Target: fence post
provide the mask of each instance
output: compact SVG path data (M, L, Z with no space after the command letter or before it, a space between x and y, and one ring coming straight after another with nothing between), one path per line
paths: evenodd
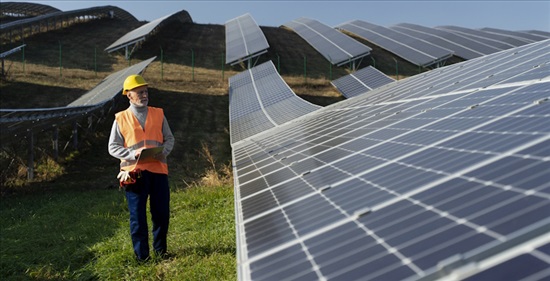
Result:
M161 56L160 60L161 64L161 80L163 80L163 50L161 46L160 48L161 52Z
M192 79L193 83L195 81L194 76L194 51L192 47L191 50L191 58L192 62L191 60L192 68Z
M76 151L78 148L78 125L76 121L74 121L73 126L73 147Z
M224 81L224 69L225 63L224 58L224 54L223 52L221 56L222 60L221 58L222 68L222 81Z
M97 44L94 48L94 70L95 76L97 79Z
M329 81L332 81L332 64L329 60Z
M277 68L279 75L280 73L280 58L278 53L276 54L277 56Z
M62 45L60 39L59 41L59 65L60 77L62 77Z
M398 68L398 64L397 60L393 57L391 58L395 61L396 67L396 80L399 80Z
M32 180L34 177L34 139L33 132L34 131L30 130L28 132L29 145L28 164L28 180Z
M307 59L305 55L304 58L304 83L307 83Z
M54 154L54 160L57 161L58 159L59 154L58 137L59 128L57 127L55 127L53 131L53 140L52 142Z
M23 47L22 50L22 58L23 70L23 74L26 74L25 61L25 47Z

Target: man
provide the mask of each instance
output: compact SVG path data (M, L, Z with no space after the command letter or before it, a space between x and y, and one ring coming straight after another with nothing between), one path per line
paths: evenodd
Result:
M166 158L173 148L175 140L162 109L148 106L148 85L141 75L130 75L124 81L122 94L128 97L130 104L129 108L116 114L111 131L108 150L112 156L121 160L119 178L124 189L130 214L130 232L135 255L138 261L144 261L149 259L148 231L146 209L148 197L150 197L150 209L153 226L153 247L156 255L161 256L167 255L167 243L166 239L169 225L169 202L170 194L168 180L168 170ZM145 159L139 156L145 148L162 147L162 151Z

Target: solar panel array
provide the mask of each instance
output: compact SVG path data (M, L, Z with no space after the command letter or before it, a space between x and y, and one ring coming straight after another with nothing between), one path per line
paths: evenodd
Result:
M3 15L13 16L18 17L22 17L37 16L56 12L60 12L60 10L51 6L42 4L29 3L11 2L2 2L1 6Z
M428 42L419 40L385 27L380 26L360 20L355 20L350 22L339 25L337 28L347 31L365 39L385 49L410 62L416 65L423 66L429 66L441 62L454 55L451 50L442 48Z
M370 54L371 48L334 29L315 20L302 17L284 24L286 26L292 29L330 62L335 65L341 66L342 65L361 58Z
M277 72L272 62L269 61L229 78L229 97L230 131L231 143L237 142L272 128L279 126L296 118L307 114L321 108L298 97L289 87Z
M467 60L494 53L501 50L490 46L488 46L477 41L446 31L418 25L406 23L402 23L389 27L389 28L420 40L428 41L439 46L453 51L455 55Z
M332 81L331 80L331 84L335 87L341 92L344 97L349 98L357 96L387 84L395 81L394 79L386 75L375 68L371 66L368 66L355 72Z
M498 280L501 266L533 281L550 278L550 121L550 39L433 70L392 83L363 95L328 106L278 127L233 144L238 268L239 280L433 280L437 279Z
M114 73L108 76L93 89L65 107L25 109L0 109L0 127L2 132L1 136L3 141L10 140L16 136L23 135L28 131L45 130L77 118L90 114L100 109L122 91L122 85L125 78L131 74L141 73L156 57L154 57L136 64Z
M525 42L526 44L544 40L549 39L549 37L547 37L535 34L532 34L525 32L512 31L494 28L482 28L479 30L486 32L498 34L504 36L510 36L516 38Z
M8 37L6 34L26 28L29 28L33 26L47 26L52 22L64 18L68 19L73 18L95 18L106 17L113 12L115 17L125 20L134 21L138 21L135 17L126 11L115 6L100 6L96 7L66 11L59 11L57 12L51 11L47 13L30 18L26 18L15 21L0 24L0 29L3 38L4 36ZM21 4L20 8L25 9L29 8L33 9L34 4L30 3L19 3ZM4 8L3 4L2 2L2 8ZM29 7L28 4L32 4ZM6 11L10 13L10 10ZM45 7L49 6L44 5Z
M502 50L508 49L519 46L525 45L525 43L507 36L503 36L482 31L478 30L461 27L455 26L437 26L436 29L444 30L450 32L475 40Z
M165 21L172 20L178 20L184 23L193 21L187 11L183 10L160 18L159 18L141 26L127 33L118 39L113 43L106 48L105 47L105 51L112 52L117 50L144 40L145 40L145 37L161 24Z
M269 45L262 31L250 14L246 14L228 21L225 24L226 57L226 64L234 64L254 57L266 52L269 47Z

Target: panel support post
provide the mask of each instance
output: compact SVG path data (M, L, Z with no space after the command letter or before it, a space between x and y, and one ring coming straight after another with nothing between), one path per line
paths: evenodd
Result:
M73 137L73 147L76 151L78 148L78 125L76 121L73 124L73 133L72 131Z
M58 140L59 128L57 127L55 127L53 131L53 138L52 143L54 155L54 160L56 161L58 160L59 152Z

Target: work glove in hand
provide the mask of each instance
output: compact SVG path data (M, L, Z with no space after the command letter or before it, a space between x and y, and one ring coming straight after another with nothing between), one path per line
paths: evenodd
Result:
M120 182L124 182L130 179L131 178L130 175L128 171L122 171L118 174L117 178L118 178Z

